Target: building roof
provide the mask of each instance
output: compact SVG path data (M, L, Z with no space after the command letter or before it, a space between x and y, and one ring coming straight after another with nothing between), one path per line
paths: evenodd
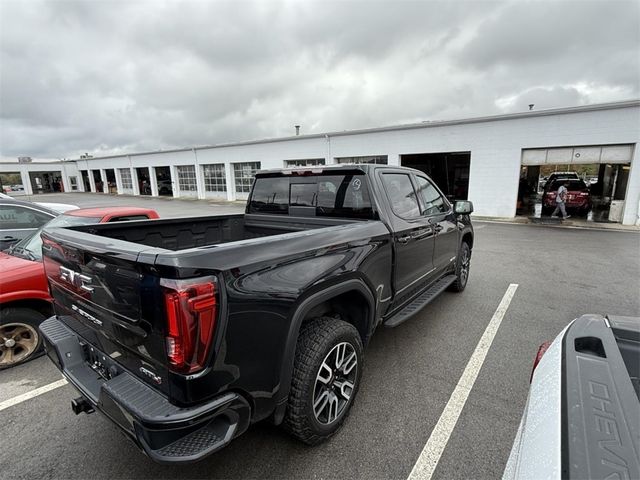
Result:
M0 161L0 164L5 165L21 165L19 166L27 165L25 166L34 165L59 165L67 163L75 163L78 159L71 159L67 160L47 161L43 161L23 162L21 163L17 161Z
M310 139L383 132L402 130L440 127L444 126L490 122L527 118L577 113L602 110L608 110L635 107L640 106L640 99L577 106L535 110L513 113L448 120L422 121L423 122L369 128L289 136L211 145L204 145L171 149L102 156L97 156L85 159L75 159L71 161L117 158L127 156L138 156L162 153L181 152L193 150L200 150L280 142L296 140L306 140Z

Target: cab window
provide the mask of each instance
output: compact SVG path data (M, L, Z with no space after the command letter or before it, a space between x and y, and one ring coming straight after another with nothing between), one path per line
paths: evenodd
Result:
M424 208L423 215L432 215L445 212L449 209L447 203L432 183L424 177L416 176L419 194L423 202Z
M388 173L382 175L382 181L393 212L399 217L405 219L412 219L420 216L420 211L415 191L409 175L397 173Z
M339 172L329 172L318 175L311 175L304 178L288 177L258 177L255 181L252 194L249 202L248 213L289 214L289 207L303 207L308 209L310 215L328 217L371 219L375 217L369 193L365 175ZM298 210L297 215L301 215Z
M0 229L21 229L38 228L42 226L53 218L53 216L37 210L18 205L12 205L2 204L0 207Z
M289 204L289 178L283 177L260 177L255 180L249 204L249 213L288 214Z
M145 215L132 215L128 216L123 216L115 217L109 220L109 222L129 221L142 220L146 220L149 218Z

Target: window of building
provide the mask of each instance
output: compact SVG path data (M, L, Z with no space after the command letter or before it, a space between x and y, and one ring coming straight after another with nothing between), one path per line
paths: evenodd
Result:
M260 162L247 162L243 163L233 163L235 186L236 192L241 193L249 193L256 173L260 168Z
M289 160L285 160L285 167L289 168L294 167L303 167L312 166L325 165L325 158L318 158L316 159L309 159Z
M78 181L77 176L69 176L69 181L72 192L78 190Z
M131 172L129 168L121 168L119 169L118 169L120 174L122 186L123 189L131 189L133 188L133 184L131 174Z
M197 186L196 177L195 166L191 165L185 165L183 166L176 166L177 170L179 189L181 192L188 191L197 191Z
M388 157L385 155L378 156L367 156L345 157L337 157L335 160L340 164L362 164L366 163L373 164L388 164Z
M203 165L203 172L205 191L210 192L226 192L227 190L225 170L224 164L211 164L209 165Z
M409 175L405 174L397 174L383 174L382 178L385 189L393 211L396 215L402 218L407 219L415 218L420 216L420 211L417 198Z

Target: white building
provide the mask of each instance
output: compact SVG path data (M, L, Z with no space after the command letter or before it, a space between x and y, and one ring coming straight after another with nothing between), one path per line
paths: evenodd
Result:
M82 159L58 163L0 164L0 172L20 171L26 189L34 190L33 173L47 170L60 172L64 191L97 191L137 195L143 194L235 200L247 197L254 172L260 169L353 162L372 162L412 166L428 172L445 192L458 198L467 197L474 202L476 216L512 218L516 215L519 183L524 166L535 173L540 165L558 164L565 168L583 164L599 164L600 180L606 182L610 197L621 211L622 224L638 224L640 196L640 169L637 145L640 141L640 100L630 101L446 121L423 122L416 124L298 136L191 148Z

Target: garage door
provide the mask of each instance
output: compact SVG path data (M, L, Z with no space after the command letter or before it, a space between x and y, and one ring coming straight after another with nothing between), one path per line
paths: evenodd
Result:
M524 149L522 152L522 165L569 164L596 164L600 163L615 164L622 164L631 163L633 152L633 145L609 145L605 146L571 147L534 149Z

